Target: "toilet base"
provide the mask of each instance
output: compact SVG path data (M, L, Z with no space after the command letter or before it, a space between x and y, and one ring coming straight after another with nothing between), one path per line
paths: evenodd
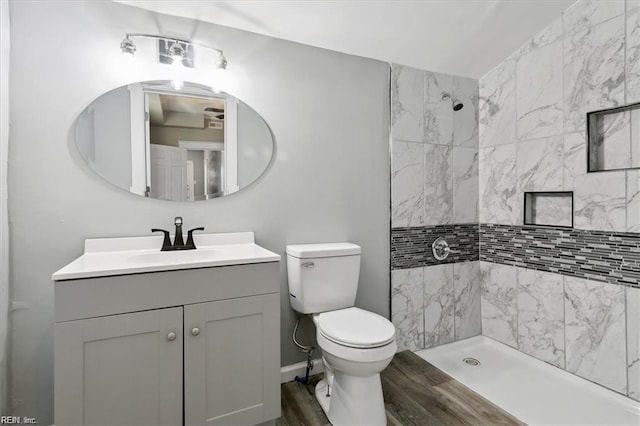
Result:
M376 374L368 377L361 377L347 376L336 370L330 397L327 397L327 382L323 379L315 386L315 396L332 425L336 426L345 425L385 426L387 422L381 384L380 375Z
M329 411L330 405L330 396L327 396L327 383L326 379L322 379L316 384L315 391L315 396L321 407L327 416Z

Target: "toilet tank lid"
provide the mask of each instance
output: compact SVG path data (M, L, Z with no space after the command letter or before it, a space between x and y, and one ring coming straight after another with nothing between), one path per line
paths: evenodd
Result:
M286 253L291 256L298 258L310 258L329 257L342 256L357 255L361 254L361 249L358 245L346 242L342 242L338 243L327 243L309 244L287 245L286 249Z

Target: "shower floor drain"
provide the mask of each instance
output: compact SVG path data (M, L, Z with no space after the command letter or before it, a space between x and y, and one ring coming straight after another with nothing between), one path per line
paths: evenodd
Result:
M477 366L481 364L480 361L474 358L464 358L463 361L466 364L472 366Z

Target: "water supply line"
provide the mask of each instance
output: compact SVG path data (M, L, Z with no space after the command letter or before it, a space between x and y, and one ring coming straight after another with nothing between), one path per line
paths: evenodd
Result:
M302 316L303 315L298 314L296 323L294 327L293 334L292 338L294 343L301 351L307 355L307 360L305 377L303 378L296 376L295 381L305 384L307 384L309 379L310 372L313 368L312 354L315 347L311 345L304 345L298 342L297 337L297 333Z

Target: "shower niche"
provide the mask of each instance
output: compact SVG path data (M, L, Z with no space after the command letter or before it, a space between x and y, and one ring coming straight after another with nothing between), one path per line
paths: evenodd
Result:
M524 225L550 226L568 228L573 228L573 192L569 191L565 192L524 192Z
M588 154L587 169L589 173L594 172L633 169L640 168L640 103L626 105L587 113L587 150Z

